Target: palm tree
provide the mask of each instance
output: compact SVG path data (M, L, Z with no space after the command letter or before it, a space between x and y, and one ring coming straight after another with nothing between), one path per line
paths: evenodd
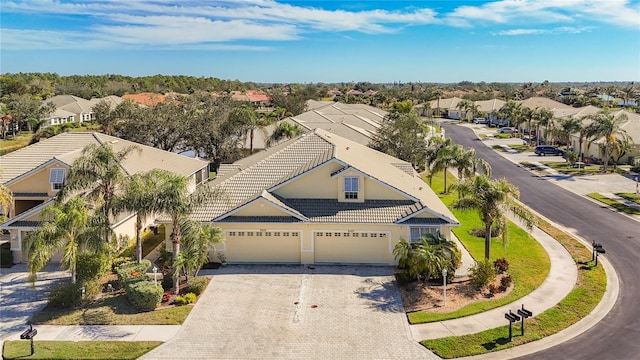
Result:
M471 101L467 99L463 99L456 105L456 109L460 109L460 116L459 120L468 119L468 115L467 110L475 106L475 104ZM465 115L463 117L462 112L465 111ZM476 110L477 110L477 106L476 105Z
M10 218L10 213L13 208L14 204L13 195L10 189L4 185L0 185L0 210L2 210L2 215L7 218Z
M72 282L76 283L76 264L78 255L84 246L94 250L104 250L108 247L98 236L100 229L95 226L95 219L88 214L88 205L82 197L74 197L64 204L54 203L44 209L41 215L43 223L40 228L28 234L23 245L23 251L29 253L29 261L28 268L30 281L35 281L37 272L43 268L50 260L52 255L60 248L64 248L62 263L63 269L71 271Z
M527 228L531 230L535 224L535 216L528 210L519 205L516 201L519 197L519 191L516 186L509 183L506 179L492 180L487 175L480 175L453 185L452 187L458 190L462 196L455 201L453 206L460 209L476 209L479 213L481 219L485 226L485 259L490 259L491 236L492 228L495 222L500 230L504 246L506 246L508 237L506 213L511 212L523 220Z
M183 234L183 248L174 262L174 276L178 276L182 272L185 274L187 282L189 276L196 276L203 264L208 262L208 257L209 249L215 250L215 245L223 241L223 232L220 228L208 226L190 219L186 219L182 222L181 227Z
M195 192L190 193L189 188L190 182L188 178L173 173L165 170L157 170L156 182L159 190L156 205L158 212L163 213L169 216L171 220L172 229L170 237L173 247L173 253L174 259L178 259L180 254L182 237L181 225L187 216L191 214L196 208L206 202L218 200L222 198L222 192L218 188L213 189L205 185L197 188ZM174 279L174 288L177 294L179 290L179 276Z
M424 283L430 279L432 274L439 274L443 268L447 268L451 267L456 268L460 264L456 254L456 247L455 243L449 242L439 233L435 235L429 234L424 235L418 242L411 243L402 238L394 247L393 254L398 261L398 266L403 269L406 269L412 278L423 279Z
M477 170L481 170L485 174L491 177L491 167L484 159L476 158L476 150L472 148L463 149L461 148L457 148L452 166L456 168L458 173L460 180L474 176Z
M521 124L523 116L523 109L522 104L512 100L508 100L499 110L497 115L502 119L506 119L510 121L511 125L517 128Z
M127 179L123 187L122 194L115 199L113 205L113 211L115 216L122 212L131 212L136 214L136 221L135 225L136 233L136 259L139 264L142 260L142 247L141 230L147 217L159 211L157 204L159 193L157 185L158 170L154 170L141 174L135 174Z
M271 145L273 142L277 142L285 138L290 139L299 135L303 133L302 128L296 123L292 123L288 121L284 121L277 125L274 131L267 141L267 145Z
M103 240L108 244L111 232L110 224L113 214L113 203L118 191L125 185L126 174L121 165L124 159L134 150L140 149L134 146L124 148L116 152L107 144L96 145L92 144L84 148L80 157L75 160L65 180L65 185L58 194L57 201L65 201L70 195L75 195L79 192L83 194L90 203L94 204L97 214L99 214L103 229L102 234Z
M537 126L537 133L539 138L540 131L539 130L540 126L545 127L545 143L549 144L549 134L553 131L554 125L554 115L553 111L547 108L536 108L532 114L532 118L535 122Z
M571 141L572 135L576 133L580 133L582 127L582 119L570 117L560 119L560 124L559 128L555 130L555 134L563 141L566 142L566 149L568 152ZM580 157L577 158L581 161Z
M436 97L437 98L436 117L440 117L441 116L440 111L440 100L443 94L444 94L442 89L438 88L432 90L432 96Z
M458 144L453 144L449 146L445 146L441 147L437 154L435 161L431 164L431 172L436 173L442 171L444 172L444 186L443 193L447 194L447 170L453 167L456 163L456 159L459 155L458 154L463 151L462 146Z
M453 143L451 138L430 137L427 142L425 153L425 168L428 172L429 182L431 186L433 176L435 173L432 169L432 165L437 160L438 154L442 148L452 146Z
M625 130L621 128L621 125L627 121L627 115L623 113L623 114L617 116L606 110L604 110L596 114L587 117L594 121L588 126L587 133L587 138L591 138L587 145L589 146L594 142L603 139L604 152L603 167L604 172L607 172L608 163L610 155L610 149L612 148L612 144L616 141L616 138L627 138L629 136Z

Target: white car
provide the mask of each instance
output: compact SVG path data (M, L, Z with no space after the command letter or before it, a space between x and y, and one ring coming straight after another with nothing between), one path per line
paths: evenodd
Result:
M519 130L509 127L503 127L501 128L500 128L496 131L500 134L511 134L519 132L517 131Z
M473 121L474 124L487 124L489 123L488 119L484 118L474 118Z

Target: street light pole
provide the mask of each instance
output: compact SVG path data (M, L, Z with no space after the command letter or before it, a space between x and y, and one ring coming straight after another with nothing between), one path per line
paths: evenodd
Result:
M447 275L447 269L445 268L442 269L443 282L444 286L443 287L443 299L444 297L443 307L446 307L446 293Z
M157 285L157 273L158 269L157 266L154 266L152 270L153 270L154 276L154 284Z

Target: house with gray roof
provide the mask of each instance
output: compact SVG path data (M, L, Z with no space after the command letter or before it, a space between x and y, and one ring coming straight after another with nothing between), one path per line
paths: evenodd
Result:
M228 261L235 263L358 263L387 265L396 263L391 252L400 239L418 240L422 234L441 232L446 238L450 237L452 227L459 225L457 219L408 163L326 130L317 128L309 132L231 164L221 165L216 178L209 185L223 190L226 195L224 200L204 204L191 215L195 220L220 227L224 232L226 241L216 247L218 252L225 254ZM167 235L171 227L169 219L157 219L167 227ZM340 112L335 108L326 112ZM167 238L167 249L172 245Z
M22 255L22 241L28 232L40 226L40 213L46 206L50 205L60 189L64 186L65 177L75 160L82 155L82 149L91 144L98 145L107 144L116 152L131 146L136 146L140 151L132 151L120 164L124 172L128 175L145 172L156 168L168 170L180 175L190 178L193 187L208 181L209 174L207 162L143 145L100 133L80 132L67 132L44 140L0 157L0 183L12 191L14 199L13 210L7 221L0 225L0 230L8 230L10 234L11 249L14 254L14 262L26 261L26 254ZM116 234L132 236L135 232L135 214L126 214L114 220L112 227Z

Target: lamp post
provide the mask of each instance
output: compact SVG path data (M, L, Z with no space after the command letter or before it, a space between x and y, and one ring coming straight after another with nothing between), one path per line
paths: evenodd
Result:
M444 286L443 287L443 299L444 297L443 307L446 307L446 293L447 275L447 269L445 268L442 269L443 282Z
M157 285L157 273L158 269L157 266L154 265L153 269L152 270L154 274L154 284Z

